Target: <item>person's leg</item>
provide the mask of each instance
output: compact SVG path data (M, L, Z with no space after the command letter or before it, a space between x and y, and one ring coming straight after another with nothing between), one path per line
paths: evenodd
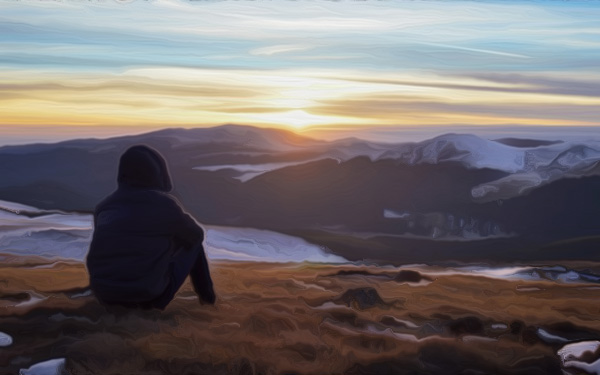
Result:
M215 302L215 297L209 271L208 265L202 244L201 242L190 248L181 248L175 251L170 266L170 283L164 293L152 302L152 306L157 308L164 309L173 298L184 282L187 276L190 275L195 291L203 301L212 304Z

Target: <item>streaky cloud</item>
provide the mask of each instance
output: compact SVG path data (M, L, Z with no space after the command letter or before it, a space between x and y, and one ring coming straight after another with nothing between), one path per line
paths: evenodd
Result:
M478 48L466 47L455 45L437 43L423 42L419 44L437 47L441 47L451 49L456 49L471 52L475 52L484 54L488 54L502 56L520 58L528 59L532 57L520 54L519 54L500 51L485 49Z

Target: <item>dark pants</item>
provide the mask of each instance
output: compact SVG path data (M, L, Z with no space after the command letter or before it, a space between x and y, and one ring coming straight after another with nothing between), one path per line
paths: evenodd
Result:
M172 300L177 292L183 284L187 276L190 276L195 291L198 295L200 299L206 303L214 304L216 298L214 293L213 286L205 253L201 242L188 249L181 247L174 251L169 268L169 274L170 281L164 292L158 297L151 301L140 303L117 302L103 301L110 305L118 305L131 308L137 308L148 309L157 308L163 310Z
M187 276L190 276L193 286L200 299L209 304L214 304L215 298L212 281L205 253L201 242L189 249L181 248L175 251L170 267L171 272L169 285L163 294L151 302L152 307L163 309L171 302L177 292L183 284Z

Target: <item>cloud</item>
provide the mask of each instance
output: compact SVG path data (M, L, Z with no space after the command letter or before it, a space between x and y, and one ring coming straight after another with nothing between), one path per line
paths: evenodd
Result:
M462 122L483 125L488 121L495 123L505 123L540 124L579 124L598 125L600 117L600 106L594 105L531 103L455 103L428 101L417 101L399 97L393 100L376 99L336 100L325 102L321 105L312 109L316 114L331 115L344 115L366 118L376 118L403 123L408 120L426 123L433 123L454 122L458 119L462 119Z
M512 53L501 51L486 49L459 46L457 45L453 45L437 43L421 43L421 44L429 46L439 47L451 49L455 49L470 52L477 52L477 53L493 55L511 57L528 59L532 57L520 54Z
M438 76L432 76L417 71L412 77L407 75L403 79L395 78L387 78L382 75L374 75L362 77L356 76L348 76L343 79L368 84L390 85L466 91L482 91L519 94L524 93L535 94L588 97L600 99L600 76L592 75L586 79L581 78L573 79L563 79L547 77L540 75L533 76L520 73L499 73L482 71L452 75Z
M489 82L507 84L512 84L524 86L528 86L528 88L519 88L510 90L513 92L532 92L555 95L587 96L600 98L600 75L596 74L590 75L584 79L564 79L548 77L538 74L534 76L518 73L513 73L478 72L464 75L467 77Z
M315 47L314 46L298 44L299 45L291 45L277 45L259 48L251 50L250 53L254 55L265 55L270 56L276 54L291 52L310 50Z
M28 0L17 2L0 2L0 94L0 100L11 105L0 110L6 121L70 121L75 117L77 122L120 121L129 123L166 122L180 123L230 121L249 123L263 114L290 118L297 113L340 119L348 123L387 124L397 121L430 123L538 121L592 123L600 97L600 75L596 72L600 54L597 48L600 8L586 5L560 6L552 2L523 3L467 2L392 2L374 1L346 3L330 2L214 2L174 0L137 1L126 5L111 1L91 3L67 2L53 4ZM29 108L40 110L34 115Z
M545 4L446 3L390 2L356 2L349 6L337 2L305 3L267 2L191 2L180 0L158 0L151 2L138 1L126 5L110 2L89 4L69 2L56 7L30 2L2 3L0 42L29 43L28 50L3 55L0 65L50 65L54 67L118 69L127 66L235 66L243 68L259 68L322 67L324 63L343 68L367 68L380 71L424 67L440 72L456 71L467 67L471 69L567 69L577 63L581 68L592 70L597 66L598 49L583 46L575 47L577 41L593 42L594 23L600 11L593 8L578 9L569 7L556 8ZM291 52L306 51L318 45L322 55L289 56ZM559 42L567 38L574 43Z
M198 97L245 98L255 96L256 92L246 87L241 87L221 82L208 82L203 85L196 84L192 85L185 85L174 83L161 83L148 81L117 79L102 81L104 82L91 83L72 81L65 83L50 82L34 83L0 83L0 92L21 92L31 94L35 93L42 94L42 92L54 94L71 94L79 96L82 93L96 93L100 99L104 92L110 91L115 92L120 92L124 94L132 94L139 97L165 96Z

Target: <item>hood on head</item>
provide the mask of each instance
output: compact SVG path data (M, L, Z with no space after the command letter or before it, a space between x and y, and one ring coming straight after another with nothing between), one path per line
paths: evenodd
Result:
M120 159L118 174L118 182L119 186L124 186L138 188L154 189L167 192L172 189L171 180L165 160L159 152L145 145L136 145L126 150L123 154Z

